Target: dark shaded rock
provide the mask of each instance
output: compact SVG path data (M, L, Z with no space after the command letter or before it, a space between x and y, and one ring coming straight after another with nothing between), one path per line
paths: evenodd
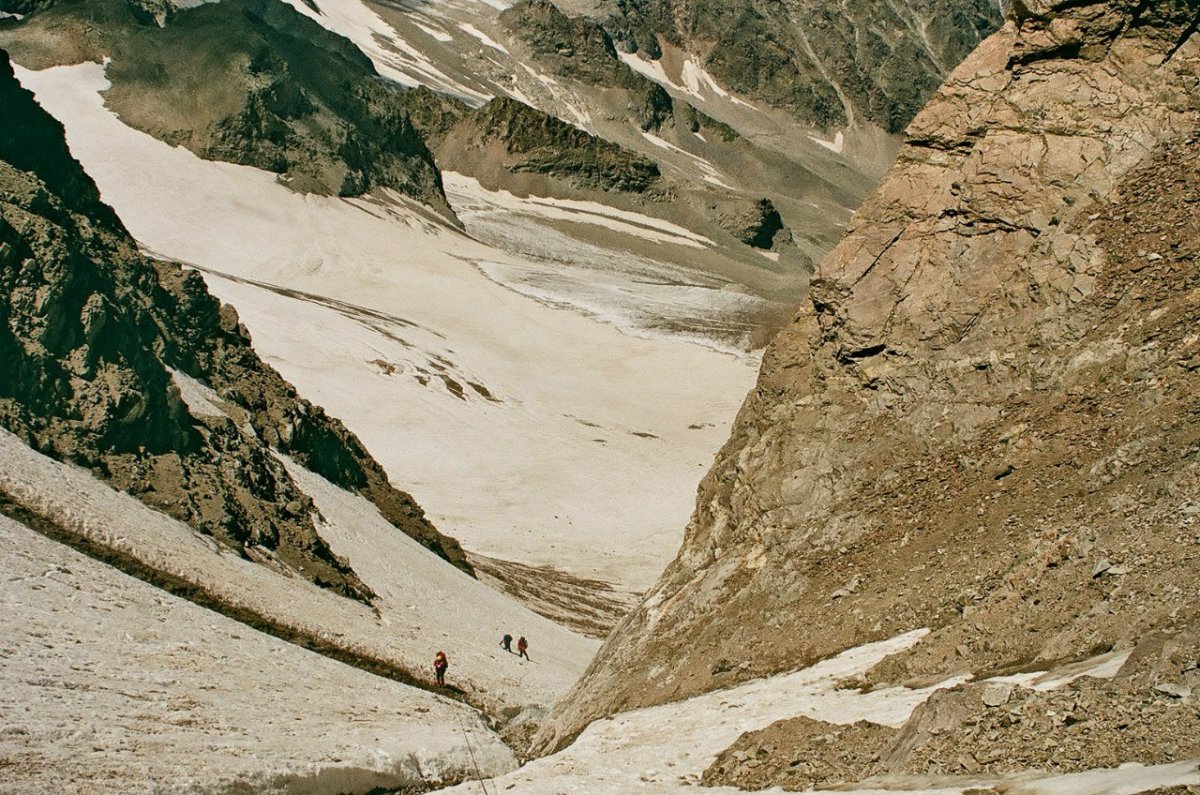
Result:
M727 209L719 213L716 219L719 225L747 245L762 249L772 249L777 234L784 229L782 218L770 200L765 198L753 202L747 201L734 208Z
M594 85L621 85L627 87L641 77L630 71L618 58L616 49L607 32L594 21L581 17L567 17L550 0L522 0L502 12L500 19L505 29L526 43L535 57L548 64L557 74Z
M657 164L645 157L604 140L510 98L498 97L466 118L459 128L469 126L472 137L484 142L499 141L512 160L506 164L511 171L543 174L561 179L580 187L610 191L643 193L651 189L661 177Z

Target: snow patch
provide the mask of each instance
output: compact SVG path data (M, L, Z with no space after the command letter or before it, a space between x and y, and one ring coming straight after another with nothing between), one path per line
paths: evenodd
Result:
M1114 677L1129 658L1131 650L1111 652L1048 672L1033 672L996 677L985 681L1011 683L1041 692L1058 689L1084 676L1107 679Z
M689 159L691 163L700 169L703 174L703 180L715 185L732 190L730 186L721 179L721 174L711 162L670 143L659 137L650 133L642 131L641 136L657 147L682 155Z
M351 40L372 60L380 74L406 86L424 85L477 102L488 101L490 95L479 92L449 77L437 67L431 59L403 39L395 29L359 0L322 0L319 4L320 12L315 11L302 0L284 0L297 11L314 20L329 30Z
M492 782L500 792L510 787L526 795L554 795L560 792L585 792L595 795L622 795L643 790L659 793L692 792L701 775L713 760L744 732L760 729L778 720L803 715L835 723L852 723L861 719L897 728L937 688L957 684L959 679L916 691L900 687L862 693L835 687L840 680L867 671L887 656L910 648L929 632L919 630L888 640L855 648L801 671L752 681L734 688L713 692L675 703L622 713L592 723L573 744L556 754L536 760ZM465 785L447 792L471 792Z
M661 60L645 60L636 54L618 50L619 59L636 72L665 87L671 88L701 102L708 101L716 97L747 107L753 106L725 90L711 74L690 57L685 57L682 62L679 81L673 80L666 72Z
M447 43L453 41L453 36L440 29L432 27L431 25L412 19L413 24L422 31L436 40L440 42Z
M458 27L487 46L506 54L509 54L508 49L499 43L470 23L459 23Z
M845 139L843 131L837 131L833 140L829 141L811 135L807 136L811 141L823 147L836 154L842 154L844 149Z
M223 401L212 389L178 370L170 369L172 381L179 390L184 401L193 417L229 417L228 413L220 407Z

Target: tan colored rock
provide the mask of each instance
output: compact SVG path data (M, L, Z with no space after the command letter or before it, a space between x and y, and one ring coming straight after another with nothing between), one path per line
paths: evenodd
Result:
M731 438L699 489L698 504L680 553L641 605L612 635L580 685L556 711L537 741L543 751L562 746L594 718L621 710L674 700L813 661L866 641L927 625L936 631L903 659L886 661L872 676L883 682L945 672L1015 668L1034 659L1073 659L1196 615L1197 558L1179 553L1179 507L1200 491L1196 371L1176 362L1192 360L1200 286L1195 254L1200 235L1187 193L1199 178L1200 52L1195 3L1042 2L1017 4L1013 19L960 66L909 128L900 159L813 278L810 299L766 352L758 384L740 412ZM1090 581L1091 566L1102 555L1131 564L1129 575ZM1137 248L1177 253L1161 262L1130 256ZM726 671L712 663L723 658L750 661L749 667ZM829 598L856 575L862 583L854 594Z

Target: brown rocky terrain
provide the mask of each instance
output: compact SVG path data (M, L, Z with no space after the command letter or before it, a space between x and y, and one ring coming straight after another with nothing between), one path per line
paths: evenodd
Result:
M1200 619L1200 483L1199 338L1193 325L1200 299L1200 187L1200 44L1197 2L1042 2L1017 4L1011 21L964 62L909 127L900 159L813 278L810 300L767 350L759 380L699 493L698 505L679 555L639 607L615 630L576 690L559 706L537 741L543 751L568 743L589 720L621 710L671 701L806 664L847 648L924 625L934 630L922 643L875 668L863 686L1035 669L1190 631ZM1136 704L1146 688L1118 683L1102 698L1081 685L1076 697ZM1139 756L1137 732L1115 732L1110 759ZM951 743L919 764L950 771L960 754ZM1154 745L1179 727L1167 721L1147 729Z
M1171 637L1154 636L1141 643L1113 681L1083 676L1063 688L1040 692L1003 683L974 683L936 692L899 730L864 722L845 727L801 717L779 722L759 731L745 734L710 766L703 779L707 785L729 785L752 790L779 785L791 791L888 776L1001 775L1036 769L1061 774L1117 766L1130 761L1151 765L1192 759L1200 755L1200 707L1191 694L1200 688L1200 635L1195 627Z
M892 2L769 0L738 3L717 0L611 0L598 5L608 13L603 22L620 48L654 59L676 60L680 51L694 55L725 87L788 110L804 121L822 127L870 123L894 133L902 130L950 69L1001 23L999 5L988 0Z
M253 559L275 560L317 583L364 601L373 596L345 562L336 557L315 530L313 502L294 482L275 453L288 454L327 479L372 500L389 522L468 573L472 569L457 541L438 533L412 499L389 484L386 474L342 424L297 395L294 388L258 358L232 307L220 305L207 291L199 274L172 263L146 260L67 149L62 129L16 81L6 55L0 50L0 98L7 122L0 132L0 340L0 424L42 453L89 468L96 476ZM221 405L222 412L190 411L183 394L196 383Z
M637 603L637 594L615 590L610 583L596 579L577 576L550 566L536 566L469 553L469 558L479 579L497 589L517 598L535 612L588 637L603 639L621 619Z

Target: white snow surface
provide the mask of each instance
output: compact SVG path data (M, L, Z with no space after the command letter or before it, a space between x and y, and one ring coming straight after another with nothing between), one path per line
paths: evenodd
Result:
M639 213L619 209L591 201L532 196L519 197L507 190L491 191L483 188L475 178L452 172L444 172L443 179L448 194L452 194L458 203L474 201L546 218L598 225L643 239L701 249L717 245L711 239L679 225ZM654 139L666 147L677 149L661 139ZM678 150L683 154L694 157L688 153Z
M476 263L485 274L498 283L552 306L568 307L639 336L661 338L663 326L672 327L672 335L745 358L745 335L751 322L744 319L760 309L763 301L717 277L642 256L589 239L587 231L614 232L654 243L700 249L714 245L711 240L684 227L635 212L610 207L594 202L537 197L519 197L505 190L493 191L483 188L477 180L451 172L443 175L447 195L456 212L475 236L506 251L522 251L523 257L482 260Z
M29 448L7 431L0 430L0 488L101 544L128 553L149 566L182 577L231 604L247 607L284 625L336 640L344 648L399 664L430 679L433 653L444 649L451 661L449 681L493 707L550 704L574 683L595 652L599 642L574 634L453 568L390 525L371 504L289 461L285 462L303 490L313 498L321 515L320 532L335 552L346 557L365 583L380 595L373 608L313 585L275 563L269 549L251 550L260 563L250 562L179 522L94 479L88 471L51 460ZM497 642L505 632L529 637L533 662L520 661L500 649Z
M470 23L459 23L459 28L475 38L485 45L502 53L509 54L509 50L504 46L480 30L474 25Z
M811 141L837 154L843 154L845 143L845 137L843 131L837 131L833 140L828 141L812 135L808 136Z
M659 148L687 157L694 166L700 169L703 175L702 180L727 189L733 189L721 179L720 171L707 160L691 153L653 134L644 131L640 133L643 138ZM684 174L691 174L691 170L684 170Z
M702 102L718 98L727 100L735 104L748 107L752 106L724 89L711 74L701 66L690 56L684 56L681 62L679 80L672 79L667 73L661 60L645 60L636 54L618 50L618 58L634 71L667 88L671 88L693 99Z
M413 18L413 24L428 35L436 40L444 43L454 41L452 36L439 28L435 27L433 23L427 21L421 22Z
M181 396L193 417L227 417L230 415L220 408L221 398L212 390L202 383L180 371L172 369L170 373L174 384L179 389Z
M5 760L0 792L147 793L243 792L328 794L475 776L464 734L480 767L494 774L516 768L514 756L468 707L424 691L379 678L263 634L123 574L0 515L0 659L0 758Z
M346 422L401 487L412 493L439 527L479 553L537 564L549 564L639 590L649 585L674 554L693 506L695 486L728 434L729 425L756 375L756 358L724 354L664 334L635 337L579 313L557 310L500 286L479 269L539 269L553 279L556 264L523 260L431 223L398 201L347 200L294 193L263 171L198 158L127 127L103 106L99 92L108 85L98 64L31 72L18 68L18 77L66 127L68 143L137 240L156 253L227 274L205 274L213 293L236 306L260 354L309 398ZM718 308L747 298L736 292L657 278L643 294L611 287L611 276L599 273L594 283L613 300L706 303ZM569 212L572 217L626 223L687 241L686 231L583 208L541 207L538 212Z

